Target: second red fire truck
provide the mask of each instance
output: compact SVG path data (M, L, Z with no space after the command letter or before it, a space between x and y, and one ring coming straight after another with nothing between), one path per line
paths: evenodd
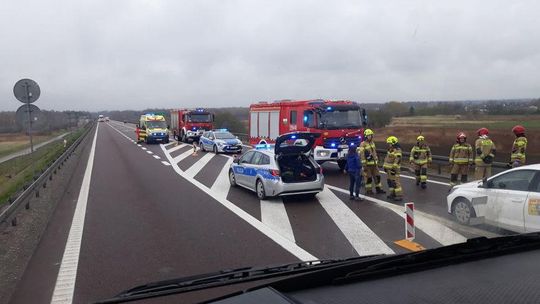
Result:
M203 132L213 129L214 115L203 109L199 108L197 109L188 109L172 110L170 111L171 117L171 130L176 140L187 142L198 141Z
M345 168L347 150L350 145L358 146L362 140L364 128L367 124L367 113L358 103L351 101L311 100L294 101L290 100L282 100L273 102L259 102L250 106L249 127L250 144L255 145L259 144L272 143L280 135L291 132L300 131L319 133L313 152L314 159L319 163L327 161L336 161L341 169Z

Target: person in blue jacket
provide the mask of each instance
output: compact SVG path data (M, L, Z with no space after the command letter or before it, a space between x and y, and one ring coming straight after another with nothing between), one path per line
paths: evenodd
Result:
M363 199L359 197L359 192L361 187L362 179L362 165L357 152L357 147L354 145L350 146L348 151L345 171L349 174L350 182L349 190L350 194L350 199L352 200L356 198L356 200L362 201Z

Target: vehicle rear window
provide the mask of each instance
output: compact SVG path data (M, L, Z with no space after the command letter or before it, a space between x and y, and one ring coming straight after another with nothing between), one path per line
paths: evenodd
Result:
M260 163L261 157L262 159L263 154L261 153L256 152L254 156L251 161L251 163L256 165Z
M270 163L270 157L267 155L262 154L262 158L261 156L259 163L261 165L269 165Z

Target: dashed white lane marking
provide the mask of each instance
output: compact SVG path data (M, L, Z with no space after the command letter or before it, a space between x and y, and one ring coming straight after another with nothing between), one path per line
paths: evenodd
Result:
M180 149L188 145L185 144L177 144L179 145L167 150L168 153L171 153Z
M422 231L438 242L443 245L448 245L465 242L467 239L463 236L447 226L443 224L446 220L425 213L417 210L415 210L415 226ZM382 200L367 196L363 196L364 199L374 202L393 211L403 217L404 215L404 207L390 203ZM349 194L348 190L343 189L333 186L325 185L330 189Z
M273 199L260 200L261 210L261 221L266 225L286 238L293 242L296 242L290 221L285 208L282 198L271 198Z
M215 181L211 187L210 191L217 197L219 197L223 199L226 199L229 191L230 189L230 184L228 176L229 169L232 162L233 162L233 157L229 157L226 162Z
M141 144L137 144L137 146L142 147L142 145Z
M156 159L161 159L160 156L156 155L154 155L152 156Z
M149 154L153 154L153 152L149 150L145 151Z
M98 123L95 133L90 152L82 183L77 202L71 226L54 289L51 301L51 303L72 303L79 259L80 250L83 233L86 209L87 205L94 160L97 137L99 127Z
M166 166L171 166L171 164L169 162L165 161L161 161L162 164Z
M293 242L268 227L231 202L222 197L222 195L218 195L195 179L185 174L173 160L171 156L167 153L165 148L161 147L163 151L176 173L190 182L211 197L252 226L271 239L283 248L301 260L304 261L316 260L317 258L306 251Z
M203 156L195 163L184 172L189 176L194 177L210 160L216 155L211 153L207 153Z
M172 159L171 164L176 164L189 156L193 154L193 151L191 150L189 150L177 156ZM167 155L169 155L168 152Z
M143 150L147 150L147 148L145 147L140 148Z
M325 189L317 195L317 197L321 205L332 219L358 253L361 256L377 254L392 254L395 252L387 246L354 212L333 193L325 186Z

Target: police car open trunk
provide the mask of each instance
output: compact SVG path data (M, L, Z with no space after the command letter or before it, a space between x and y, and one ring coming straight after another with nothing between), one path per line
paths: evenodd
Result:
M318 169L309 155L316 139L321 134L305 132L296 132L281 135L276 139L275 150L276 159L279 166L282 181L285 183L297 183L317 180Z

